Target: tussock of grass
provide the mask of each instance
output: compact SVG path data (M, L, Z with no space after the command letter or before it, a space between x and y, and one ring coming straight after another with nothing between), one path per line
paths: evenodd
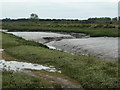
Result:
M50 64L55 66L56 68L61 70L63 74L64 74L78 81L82 86L82 87L87 88L118 88L118 67L117 62L109 61L104 61L94 57L81 56L73 55L66 53L54 50L49 50L49 49L34 45L34 46L31 44L26 45L20 42L14 46L14 44L10 46L7 47L7 45L9 45L9 40L13 40L10 43L13 42L17 42L18 39L17 38L13 36L8 34L4 34L3 37L3 38L7 38L3 40L3 44L6 52L12 56L16 58L25 60L33 63L46 64ZM22 40L24 39L20 39L18 40ZM8 38L10 39L7 39ZM4 41L5 40L7 41Z

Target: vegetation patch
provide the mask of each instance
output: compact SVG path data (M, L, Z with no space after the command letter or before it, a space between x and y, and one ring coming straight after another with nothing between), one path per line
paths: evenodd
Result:
M1 44L3 49L6 48L18 46L23 45L28 45L40 47L49 48L45 45L41 44L40 43L28 40L25 40L20 37L18 37L12 34L8 34L3 32L4 33L0 34L1 36L2 34L2 42L1 40L2 44ZM1 33L1 32L0 31L0 33Z
M36 77L21 73L16 73L18 72L14 73L16 72L12 73L14 72L3 71L2 74L2 88L47 88L47 85L43 82L42 82L40 78Z
M52 20L54 21L49 21L45 20L47 21L34 20L36 21L26 20L21 21L17 20L19 21L3 21L2 24L2 28L5 29L9 30L10 31L47 31L62 32L70 32L83 33L87 34L91 36L98 37L105 36L112 37L116 37L120 36L118 33L119 29L118 31L118 22L116 21L102 21L96 20L98 21L91 21L93 20L89 21L90 20L83 21L77 20L79 21L63 21L65 20L58 21Z
M118 82L119 84L118 75L118 65L116 61L104 61L100 59L93 57L81 56L73 55L66 53L54 50L50 50L46 48L39 46L38 43L30 44L23 44L22 42L18 42L17 40L22 40L24 39L19 38L14 36L15 35L7 34L3 33L3 47L7 53L13 57L17 58L18 60L21 59L34 63L41 64L47 64L54 65L59 71L59 68L62 72L64 74L79 82L82 86L84 88L119 88ZM14 44L12 43L10 42L14 42ZM27 42L27 40L24 40L25 41ZM8 45L10 44L11 46Z

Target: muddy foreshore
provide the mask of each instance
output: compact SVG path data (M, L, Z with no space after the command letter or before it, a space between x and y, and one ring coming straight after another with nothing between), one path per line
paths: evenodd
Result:
M54 49L60 50L66 52L79 55L92 56L100 58L104 60L116 60L114 61L118 60L118 38L114 37L90 37L84 34L78 33L69 33L71 34L67 33L68 34L62 33L46 32L9 32L7 33L11 33L15 35L23 38L27 40L31 40L47 45L49 48Z
M114 61L118 60L118 39L116 38L98 37L100 38L90 38L74 39L66 39L59 41L53 41L49 43L46 44L47 46L56 48L56 49L60 50L74 54L88 56L92 56L103 59L104 60L116 60Z

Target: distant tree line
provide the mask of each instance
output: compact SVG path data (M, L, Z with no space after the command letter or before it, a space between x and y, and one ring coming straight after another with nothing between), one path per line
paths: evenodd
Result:
M34 13L32 13L31 15L30 13L30 18L25 19L27 18L16 19L12 19L8 18L2 19L2 21L31 21L29 20L34 21L89 21L87 22L96 21L115 21L120 20L120 15L119 18L117 17L112 18L108 17L104 17L96 18L98 17L92 18L88 18L88 20L84 20L72 19L39 19L38 15Z
M72 19L35 19L38 21L117 21L118 19L117 17L113 18L89 18L88 20L84 20ZM1 20L0 21L29 21L34 19L25 19L27 18L15 19L6 18ZM120 20L120 17L119 19Z
M35 19L38 21L80 21L77 19ZM27 18L16 19L4 18L6 19L2 19L2 21L29 21L34 19L25 19Z
M95 21L93 20L100 21L115 21L120 20L120 19L119 19L116 17L113 18L107 17L96 18L98 17L94 18L88 18L88 20L90 20ZM119 16L119 18L120 18L120 17Z

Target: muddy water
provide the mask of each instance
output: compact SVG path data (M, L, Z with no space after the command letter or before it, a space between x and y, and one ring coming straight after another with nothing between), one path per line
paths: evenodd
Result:
M23 37L24 39L36 41L44 44L48 46L49 48L53 49L62 50L62 51L74 54L81 55L90 56L94 56L100 58L104 60L118 60L118 38L108 37L98 37L92 38L88 37L76 38L70 35L66 34L67 35L63 34L54 33L46 32L8 32L18 36Z
M1 71L3 68L3 70L12 71L10 70L15 71L21 71L27 69L40 70L45 70L51 72L57 72L61 73L62 72L57 70L53 67L55 66L44 66L42 65L29 63L25 62L11 61L0 60L0 67Z

